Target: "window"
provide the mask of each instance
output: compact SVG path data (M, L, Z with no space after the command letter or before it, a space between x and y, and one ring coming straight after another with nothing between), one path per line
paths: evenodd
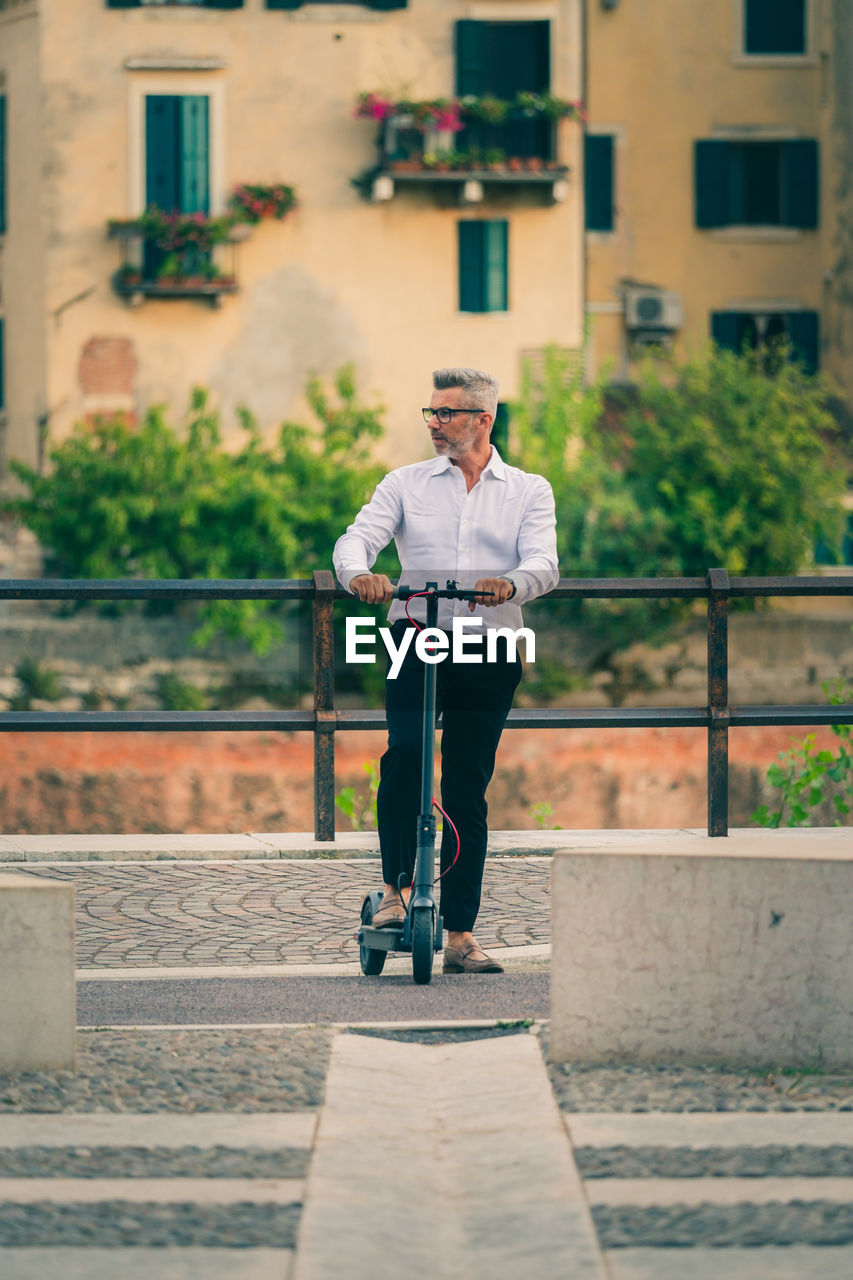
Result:
M508 222L504 220L466 220L459 222L459 310L463 312L505 312L508 308Z
M309 3L313 4L334 3L357 4L370 9L388 11L407 8L408 0L266 0L267 9L284 10L296 10Z
M205 7L215 9L233 9L243 7L244 0L107 0L107 7L124 8L155 6L162 7Z
M207 95L159 95L145 95L145 206L154 205L168 212L210 212L210 186L209 99ZM144 271L146 278L156 277L168 252L146 241ZM182 271L187 275L209 255L186 249L185 253L195 253L199 260L198 264L182 262Z
M713 139L697 141L695 145L696 225L701 228L717 228L729 226L777 226L809 229L818 226L818 142L812 139L772 140L733 140Z
M711 337L721 347L738 352L748 349L767 348L769 368L772 368L774 343L784 339L790 344L795 359L799 359L808 373L816 373L819 367L819 317L818 312L803 310L791 312L774 312L724 311L711 313Z
M801 55L807 53L807 0L743 0L744 10L744 52L749 55Z
M550 89L550 22L546 20L528 21L487 21L461 20L456 23L456 78L455 91L457 96L490 94L505 100L513 100L520 91L543 93ZM552 157L553 151L553 125L547 120L511 119L499 126L471 122L466 129L464 147L499 148L508 155Z
M6 168L7 146L6 107L7 99L5 94L0 94L0 234L4 234L7 228L6 197Z
M608 232L614 230L614 136L605 134L586 134L584 141L584 180L585 226L587 230Z
M496 413L490 435L490 441L501 455L505 456L508 446L509 424L509 411L507 402L499 401L496 408Z

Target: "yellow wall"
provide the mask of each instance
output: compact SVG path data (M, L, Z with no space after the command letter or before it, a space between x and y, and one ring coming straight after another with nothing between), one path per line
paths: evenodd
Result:
M591 1L587 6L588 35L586 76L590 131L616 134L616 220L614 233L587 233L587 302L593 328L593 369L610 360L616 379L631 375L630 353L621 305L623 280L632 280L680 293L684 308L684 327L676 337L677 348L694 348L710 339L710 312L737 308L738 303L790 303L821 312L821 334L827 340L823 275L827 229L831 224L831 183L826 180L830 157L827 62L818 56L828 43L820 0L811 0L811 55L800 59L744 59L739 47L743 0L711 0L699 6L679 0L625 0L610 11ZM744 135L819 138L822 158L821 225L817 231L770 228L703 230L695 226L693 144L698 139L734 135L743 129ZM842 373L832 350L823 352L822 366Z
M254 0L235 12L182 8L107 9L101 0L43 0L40 4L44 235L46 372L42 388L54 438L97 404L84 402L77 373L82 349L92 337L129 338L138 361L132 403L137 412L162 400L180 412L194 383L211 387L229 422L235 404L247 403L267 426L300 412L307 373L330 374L348 359L356 362L360 389L386 403L389 434L382 451L393 464L423 456L425 434L416 409L428 398L432 367L468 363L494 371L507 398L517 390L521 351L553 342L577 348L582 331L582 236L578 124L561 124L562 158L573 167L569 200L549 206L543 196L488 199L474 207L441 209L429 194L408 191L382 206L364 202L349 180L375 161L375 127L352 116L356 93L373 88L422 97L453 93L453 22L460 17L552 18L552 91L573 98L580 97L580 0L501 0L498 4L413 0L405 11L383 13L349 6L276 13ZM232 186L242 181L285 181L296 186L300 207L283 223L262 223L236 251L240 293L215 310L207 302L157 300L131 309L111 291L110 276L121 263L119 245L106 239L106 219L136 214L143 207L138 106L144 92L215 92L212 131L220 175L213 202L221 208ZM510 312L466 316L457 311L456 223L461 216L510 218ZM128 70L127 59L223 59L217 70ZM32 426L23 415L11 436L14 453L30 451ZM26 395L36 395L39 371L32 369Z
M0 477L4 473L9 457L16 456L32 466L38 461L39 421L46 409L45 388L46 328L41 171L42 160L39 142L39 35L35 4L30 0L17 0L0 13L0 89L7 97L7 156L6 235L0 235L0 315L4 320L5 413L1 412L3 445L0 449Z

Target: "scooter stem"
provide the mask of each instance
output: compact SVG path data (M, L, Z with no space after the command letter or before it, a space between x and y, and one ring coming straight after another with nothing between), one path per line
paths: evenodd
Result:
M432 906L435 900L433 891L436 825L433 809L436 689L436 663L425 663L424 694L424 709L422 733L421 801L418 821L415 869L412 906ZM438 583L426 583L426 624L427 628L436 628L438 616L438 598L433 592L438 590Z

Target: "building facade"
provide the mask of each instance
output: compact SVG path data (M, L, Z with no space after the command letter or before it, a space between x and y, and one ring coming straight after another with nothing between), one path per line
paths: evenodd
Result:
M697 9L675 0L589 0L586 16L586 86L589 120L585 142L586 304L590 324L592 368L608 365L615 380L630 380L635 360L649 344L673 345L680 351L695 349L710 339L732 349L784 336L808 367L832 373L848 397L853 389L853 333L851 329L850 221L853 65L850 61L853 14L844 0L716 0Z
M425 435L420 417L432 367L464 363L494 370L508 399L517 389L523 357L551 343L578 349L583 330L582 126L560 107L581 97L581 0L365 0L364 4L257 0L0 0L0 95L4 123L0 239L4 474L12 457L37 464L46 438L62 438L79 419L119 411L135 416L162 402L179 418L194 385L209 387L229 429L236 406L246 404L267 428L303 412L306 377L355 363L360 391L387 405L385 459L396 464L423 456ZM238 225L223 243L201 249L190 267L185 244L172 256L163 239L142 238L135 220L150 204L206 219L226 213L235 187L291 185L298 203L286 217ZM463 94L480 114L449 121L433 110L425 127L422 104ZM507 120L489 121L491 99L513 105Z

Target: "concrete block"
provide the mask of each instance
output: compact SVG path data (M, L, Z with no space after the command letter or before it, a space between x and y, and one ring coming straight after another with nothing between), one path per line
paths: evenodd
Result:
M75 1069L76 999L74 941L74 886L26 875L2 873L0 881L0 1073Z
M849 830L748 831L712 840L702 833L673 832L637 841L608 831L606 842L590 838L554 855L552 877L551 1055L555 1061L720 1064L739 1066L853 1068L853 839Z

